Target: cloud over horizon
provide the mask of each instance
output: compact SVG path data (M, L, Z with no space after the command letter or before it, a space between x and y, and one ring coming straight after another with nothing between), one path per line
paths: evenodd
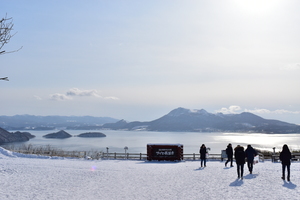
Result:
M292 63L294 64L289 64L284 66L284 67L281 68L281 70L285 70L289 71L294 70L299 70L300 68L300 63Z
M90 90L81 90L77 88L72 88L68 90L70 91L65 92L65 94L58 93L52 94L50 95L50 99L53 100L57 101L72 100L74 96L75 97L94 97L98 98L114 100L118 100L120 98L114 97L102 97L97 90L94 89Z
M243 112L249 112L255 114L300 114L300 111L293 111L282 109L277 109L272 111L267 109L260 108L250 109L243 109L239 106L237 105L233 105L226 108L224 107L219 110L214 111L218 113L229 114L237 114Z
M98 91L93 89L91 90L81 90L77 88L71 88L67 93L66 91L66 95L69 96L87 96L102 97L100 96Z

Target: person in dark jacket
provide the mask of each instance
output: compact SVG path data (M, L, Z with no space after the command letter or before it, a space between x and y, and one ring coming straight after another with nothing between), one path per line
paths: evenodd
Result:
M234 154L237 166L237 170L238 178L244 179L243 178L244 167L245 161L245 156L244 147L243 147L239 145L236 146L234 150L235 150Z
M207 154L206 146L203 144L202 144L199 151L200 155L201 165L202 168L204 162L204 167L206 167L206 152Z
M246 151L245 149L245 153L247 160L247 164L250 174L252 174L253 168L254 157L258 154L257 153L255 149L253 149L253 147L249 144L247 147Z
M285 144L284 143L282 150L282 152L280 154L280 158L282 165L282 179L285 180L285 168L287 168L287 181L290 181L290 170L291 160L292 156L290 151L287 145Z
M225 166L226 168L229 161L231 164L230 166L233 167L233 149L231 144L229 143L227 146L226 150L227 158L228 158L226 162L225 161Z

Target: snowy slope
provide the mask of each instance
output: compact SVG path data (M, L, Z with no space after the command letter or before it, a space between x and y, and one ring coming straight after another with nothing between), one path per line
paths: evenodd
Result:
M281 180L281 164L268 161L255 165L253 175L249 174L245 164L245 171L244 180L237 180L236 167L230 168L224 167L224 162L214 161L208 162L206 168L202 169L199 168L199 161L190 161L174 163L172 162L156 162L121 160L100 160L96 161L88 160L57 158L53 158L42 156L31 155L31 156L10 152L0 147L0 200L10 199L14 200L33 199L68 199L72 200L87 199L120 199L124 200L141 199L229 199L236 199L240 200L245 199L300 199L300 163L294 162L291 167L291 182L286 182Z

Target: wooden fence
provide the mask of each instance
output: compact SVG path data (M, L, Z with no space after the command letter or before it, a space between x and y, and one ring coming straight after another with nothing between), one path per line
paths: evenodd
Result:
M83 151L73 151L55 150L16 150L10 150L18 153L27 154L33 154L43 156L53 156L64 157L79 158L83 158L98 159L102 158L102 152Z
M147 154L137 153L103 153L102 155L102 159L124 159L141 160L147 160ZM195 153L191 154L183 154L183 160L191 161L194 160L200 160L200 154L196 154ZM208 160L218 160L223 161L223 159L227 160L226 159L228 158L223 158L221 154L209 154L207 161ZM263 154L259 154L259 158L260 162L264 162L264 156Z
M11 151L26 154L32 154L46 156L52 156L65 157L76 158L95 159L99 160L100 159L117 159L140 160L147 160L147 154L143 153L115 153L117 152L111 153L105 153L101 151L100 152L96 151L71 151L57 150L35 149L22 150L18 149L10 149ZM187 160L189 161L196 160L200 160L200 154L197 154L193 153L191 154L183 154L183 160ZM222 154L209 154L208 160L220 160L222 161L228 159ZM272 162L279 162L279 153L277 153L270 156ZM300 161L300 153L292 153L292 161ZM264 155L259 153L259 158L260 162L264 162L265 158L265 156Z
M280 154L276 153L278 154L273 154L271 158L272 158L272 162L279 162L280 160ZM292 153L292 161L300 161L300 153Z
M147 160L147 154L143 153L108 153L93 151L71 151L55 150L51 151L47 150L40 151L32 150L12 150L12 151L25 154L33 154L45 156L49 156L68 157L76 158L95 159L118 159L139 160ZM183 154L183 160L191 161L194 160L200 160L200 154L193 153L191 154ZM222 158L222 154L209 154L208 160L218 160L223 161L223 159L228 159L223 157ZM259 158L262 163L264 159L264 158L263 154L259 154Z

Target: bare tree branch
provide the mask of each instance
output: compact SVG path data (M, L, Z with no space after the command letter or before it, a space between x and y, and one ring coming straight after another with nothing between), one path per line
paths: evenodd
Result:
M13 23L13 19L11 18L7 18L7 14L5 17L0 20L0 50L8 43L9 43L10 39L17 33L11 34L11 32L13 29L14 24ZM4 50L0 51L0 56L1 55L8 53L12 53L20 50L22 47L17 50L10 51L6 51Z
M6 54L7 53L11 53L19 51L19 50L23 48L21 46L19 49L11 51L6 51L1 49L10 41L10 40L16 33L15 34L11 34L12 29L13 31L13 26L14 26L12 18L8 18L6 13L5 18L0 19L0 55ZM0 80L2 80L9 81L8 77L3 77L5 78L0 78Z
M2 80L9 81L8 77L3 77L5 78L0 78L0 80Z

